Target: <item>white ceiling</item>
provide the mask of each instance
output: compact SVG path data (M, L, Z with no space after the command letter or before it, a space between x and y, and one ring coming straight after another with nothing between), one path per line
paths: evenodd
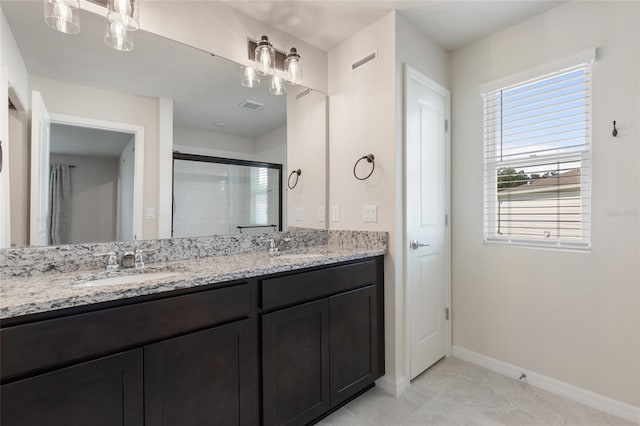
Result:
M50 29L43 21L42 1L2 1L2 6L29 73L68 82L142 96L170 98L174 100L174 126L210 130L254 139L286 123L286 100L284 96L269 95L265 82L257 89L247 89L240 85L241 70L239 65L208 53L143 31L133 33L135 47L132 52L119 52L107 46L103 41L105 26L104 18L89 12L81 11L81 32L76 35L66 35ZM265 104L259 111L250 111L237 107L241 102L248 99ZM214 125L214 123L227 123L224 127Z
M50 150L52 154L67 154L87 156L110 157L119 157L122 151L132 139L133 135L126 133L81 127L53 123L51 126L51 143Z
M494 1L472 0L415 0L393 1L337 0L264 0L258 1L226 0L225 3L255 18L289 33L321 49L328 51L380 18L390 11L395 9L421 31L447 50L454 50L561 4L565 1L529 0L508 0Z

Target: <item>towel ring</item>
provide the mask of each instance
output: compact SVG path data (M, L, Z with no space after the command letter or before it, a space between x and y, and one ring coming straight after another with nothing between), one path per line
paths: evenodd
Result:
M297 186L299 178L299 177L301 174L301 169L296 169L298 170L294 170L289 174L287 182L287 185L289 189L293 189ZM295 181L292 186L291 184L291 179L294 174L295 174Z
M369 154L359 158L356 162L353 168L353 173L355 178L362 181L368 179L373 173L375 169L375 165L374 156L373 154ZM372 168L370 172L364 177L359 177L356 172L356 169L361 160L367 160L367 162L372 164Z

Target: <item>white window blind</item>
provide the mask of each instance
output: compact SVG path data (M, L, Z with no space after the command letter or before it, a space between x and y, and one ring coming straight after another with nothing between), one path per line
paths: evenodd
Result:
M590 248L591 152L591 60L483 93L484 110L484 242L576 249Z
M269 201L268 196L269 172L269 168L254 168L252 171L251 185L252 203L252 223L256 225L269 225Z

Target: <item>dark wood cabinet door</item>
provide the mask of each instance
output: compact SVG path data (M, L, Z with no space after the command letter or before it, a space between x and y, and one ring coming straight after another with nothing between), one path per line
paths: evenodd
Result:
M377 377L378 362L377 358L378 348L376 289L374 285L337 295L329 298L330 337L331 403L333 407L371 384Z
M1 419L0 423L4 426L140 426L144 425L143 414L142 362L142 350L138 349L102 358L4 385L0 388Z
M262 317L263 343L263 419L265 425L303 425L321 415L330 408L329 383L329 330L328 299L321 300L267 314Z
M258 424L257 411L258 380L257 373L257 333L253 333L256 320L243 320L149 345L144 348L145 417L147 426L200 426L253 425Z

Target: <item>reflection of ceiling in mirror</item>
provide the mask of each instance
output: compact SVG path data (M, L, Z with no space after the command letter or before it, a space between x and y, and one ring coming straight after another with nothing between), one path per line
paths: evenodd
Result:
M68 154L88 156L109 157L119 157L121 153L128 143L132 141L133 134L106 130L83 127L52 123L51 128L51 139L50 152L53 154Z
M284 96L273 96L268 93L268 83L265 78L259 88L250 89L240 86L241 70L239 65L185 45L142 31L134 32L134 52L118 52L108 47L103 41L105 26L104 18L89 12L81 11L81 32L76 35L61 34L50 29L42 19L42 1L2 1L2 8L18 45L29 73L67 82L142 96L170 98L174 100L174 126L219 132L250 138L256 138L286 123L286 102ZM258 112L242 109L238 105L246 99L265 104ZM225 123L217 127L215 123Z

